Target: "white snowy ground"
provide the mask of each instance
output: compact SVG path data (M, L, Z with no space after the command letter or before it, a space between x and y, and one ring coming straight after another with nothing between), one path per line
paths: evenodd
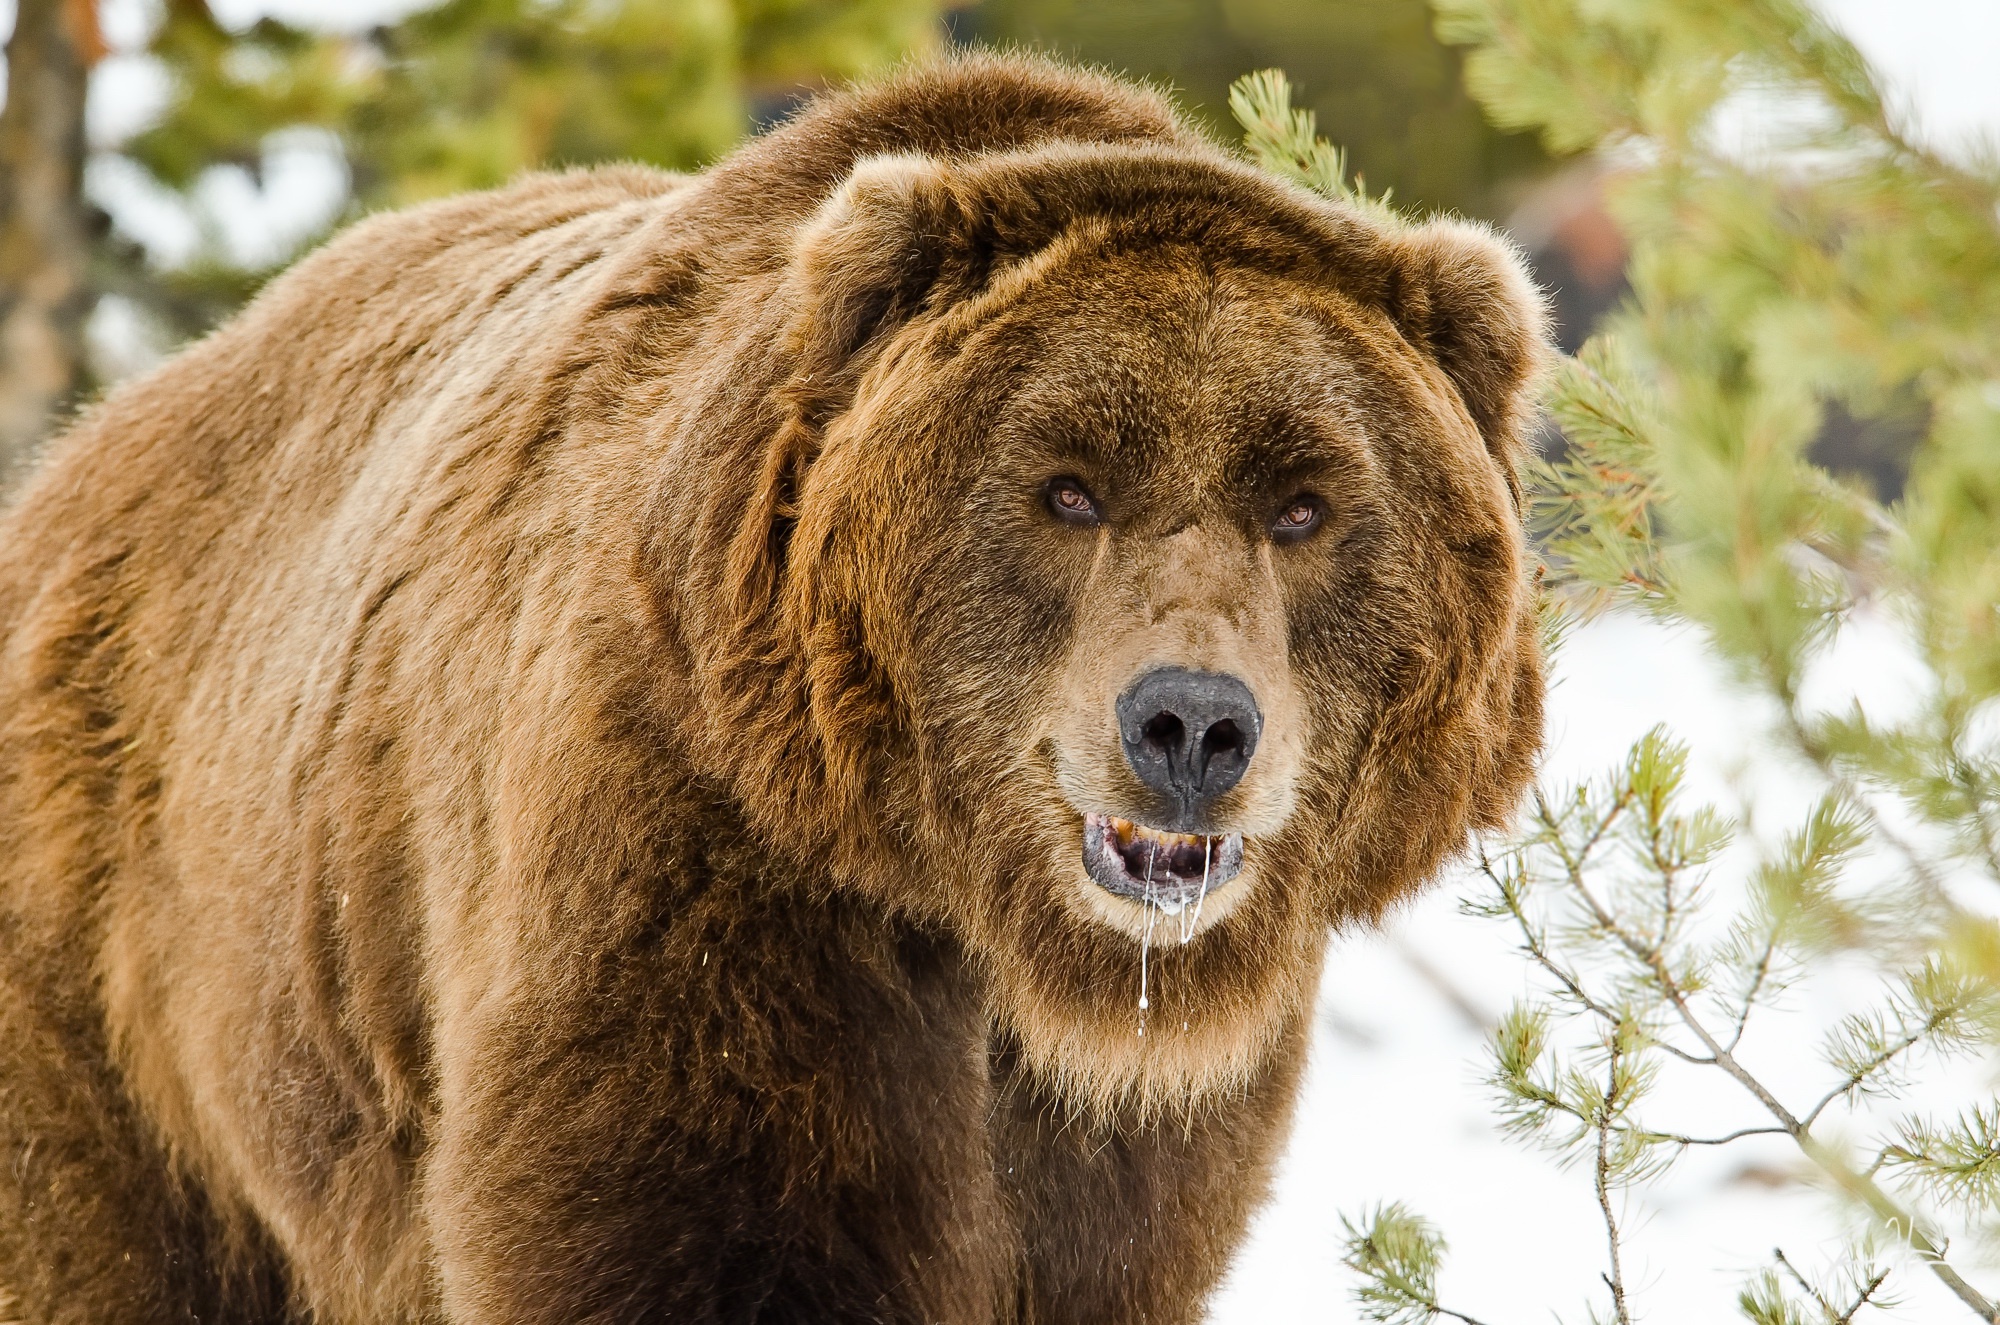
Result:
M1362 1319L1350 1296L1355 1279L1340 1264L1341 1216L1396 1198L1438 1222L1452 1246L1441 1281L1445 1304L1495 1324L1585 1319L1584 1302L1604 1303L1605 1236L1587 1169L1566 1169L1498 1133L1485 1086L1482 1028L1527 988L1527 971L1506 925L1457 913L1466 879L1451 879L1375 933L1338 938L1325 975L1309 1079L1274 1194L1210 1312L1214 1325L1296 1321L1338 1325ZM1797 821L1816 795L1810 776L1772 753L1765 713L1724 680L1695 635L1633 617L1611 617L1578 630L1558 659L1545 779L1554 785L1603 772L1653 724L1664 722L1692 747L1688 797L1748 811L1754 834L1770 838ZM1736 1290L1780 1243L1796 1265L1821 1265L1838 1251L1840 1223L1831 1200L1798 1180L1801 1165L1782 1138L1754 1138L1722 1151L1692 1151L1673 1172L1619 1211L1628 1232L1626 1274L1643 1320L1669 1325L1735 1319ZM1832 1084L1812 1055L1822 1029L1876 991L1858 964L1821 971L1778 1011L1755 1018L1742 1055L1798 1112ZM1872 715L1894 717L1919 680L1893 628L1871 618L1848 628L1813 676L1814 700L1832 708L1858 697ZM1650 1123L1708 1136L1769 1122L1746 1096L1711 1071L1677 1081L1669 1072ZM1994 1087L1992 1064L1950 1066L1922 1090L1886 1107L1949 1109ZM1904 1307L1886 1319L1922 1322L1972 1318L1917 1268L1897 1275ZM1747 844L1717 868L1717 901L1726 901L1752 847ZM2000 1274L1989 1269L1979 1282L2000 1290Z

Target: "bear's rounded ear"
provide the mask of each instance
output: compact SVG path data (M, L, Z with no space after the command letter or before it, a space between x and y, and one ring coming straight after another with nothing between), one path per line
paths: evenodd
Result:
M958 226L952 223L959 211L948 186L946 164L918 153L864 157L793 238L779 290L787 316L777 346L780 358L772 394L781 411L732 545L730 568L737 614L747 630L767 627L808 470L817 456L825 423L848 404L873 348L920 308L933 289Z
M1486 227L1458 220L1436 220L1411 228L1398 238L1398 267L1389 302L1391 313L1406 336L1432 356L1455 386L1488 449L1501 466L1518 505L1521 496L1520 463L1529 439L1536 381L1553 355L1547 306L1518 251Z
M891 154L864 158L796 236L787 283L793 315L787 346L795 360L795 389L811 400L836 407L859 375L866 349L915 314L937 281L958 226L958 206L947 179L948 166L935 158L914 154Z

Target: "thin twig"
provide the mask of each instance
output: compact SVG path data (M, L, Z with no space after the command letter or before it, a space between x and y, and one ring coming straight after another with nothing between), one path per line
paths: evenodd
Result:
M1773 1255L1776 1261L1807 1294L1817 1303L1828 1320L1832 1321L1836 1315L1835 1307L1825 1297L1789 1260L1781 1248L1773 1248Z
M1810 1128L1827 1107L1845 1095L1896 1057L1921 1043L1935 1028L1928 1025L1910 1033L1896 1044L1881 1051L1864 1064L1851 1070L1846 1080L1822 1097L1801 1120L1802 1127Z
M1619 1096L1617 1071L1621 1052L1619 1040L1615 1030L1609 1041L1609 1060L1607 1070L1607 1089L1597 1122L1597 1139L1595 1173L1595 1186L1607 1233L1610 1267L1606 1281L1611 1290L1618 1325L1631 1325L1622 1275L1622 1261L1618 1225L1610 1202L1608 1151L1611 1121Z
M1777 941L1775 931L1765 945L1759 958L1751 984L1743 997L1741 1009L1727 1047L1732 1051L1740 1045L1756 1001L1768 977L1775 954Z
M1862 1306L1867 1305L1888 1276L1888 1270L1879 1270L1864 1284L1854 1302L1844 1311L1838 1310L1788 1259L1781 1248L1774 1248L1773 1254L1776 1261L1819 1306L1829 1325L1849 1325Z
M1549 831L1551 843L1561 856L1566 867L1573 872L1579 870L1635 798L1629 787L1621 791L1617 798L1605 812L1589 837L1579 844L1576 853L1572 855L1561 832L1562 822L1549 805L1541 788L1537 784L1534 794L1538 817Z
M1578 978L1555 960L1521 908L1515 904L1500 882L1482 848L1480 854L1481 869L1500 890L1509 912L1523 934L1523 950L1539 965L1557 980L1577 1003L1612 1027L1620 1026L1622 1019L1617 1012L1594 999L1585 989ZM1714 1058L1691 1053L1665 1040L1651 1038L1652 1044L1682 1061L1699 1066L1714 1066Z
M1648 1139L1683 1146L1717 1146L1726 1145L1743 1138L1758 1135L1790 1135L1783 1126L1774 1125L1758 1127L1746 1127L1722 1136L1709 1138L1693 1137L1679 1134L1654 1132L1649 1130L1638 1130L1638 1134Z
M1831 1325L1850 1325L1854 1317L1862 1307L1869 1304L1875 1293L1887 1279L1889 1272L1885 1269L1876 1271L1874 1275L1863 1287L1852 1304L1847 1310L1834 1319Z

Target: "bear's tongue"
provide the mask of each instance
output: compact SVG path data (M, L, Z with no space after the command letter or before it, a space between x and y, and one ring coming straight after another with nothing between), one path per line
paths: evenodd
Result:
M1106 827L1115 835L1112 845L1133 877L1140 879L1159 879L1171 874L1183 879L1200 879L1210 864L1210 851L1220 844L1219 840L1195 835L1166 833L1116 817L1106 817Z

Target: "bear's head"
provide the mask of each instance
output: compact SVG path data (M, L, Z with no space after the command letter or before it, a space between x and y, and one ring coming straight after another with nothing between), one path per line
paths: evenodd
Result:
M773 851L958 938L987 979L995 1030L1071 1099L1185 1104L1244 1080L1310 1001L1329 926L1377 913L1429 877L1474 827L1498 824L1526 782L1540 737L1541 677L1517 465L1545 328L1541 304L1515 255L1482 228L1446 220L1408 227L1310 196L1204 147L1060 144L959 160L900 154L863 159L795 239L782 280L756 469L716 486L701 522L727 539L715 608L683 630L706 692L702 746Z

